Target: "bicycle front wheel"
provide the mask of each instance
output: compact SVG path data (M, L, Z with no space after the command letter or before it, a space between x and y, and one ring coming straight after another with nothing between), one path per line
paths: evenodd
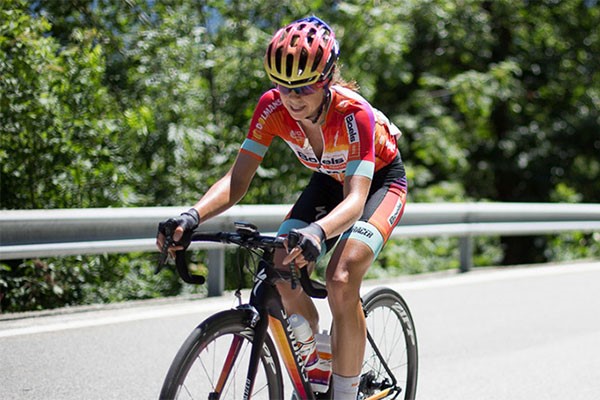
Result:
M417 382L418 362L417 338L414 323L407 305L401 296L393 290L388 288L376 288L367 294L363 299L363 307L366 317L368 337L361 376L359 399L380 398L395 398L407 400L415 399Z
M185 341L177 354L166 376L160 395L160 399L241 399L244 395L251 350L255 333L250 324L252 313L247 310L228 310L213 315L199 325ZM251 395L251 399L280 399L283 395L283 390L280 365L275 348L269 335L267 334L262 350L257 374Z

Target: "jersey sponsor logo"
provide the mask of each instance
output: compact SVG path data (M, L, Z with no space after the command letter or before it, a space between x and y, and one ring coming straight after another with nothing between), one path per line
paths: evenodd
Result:
M276 99L266 107L265 107L255 125L255 129L262 130L268 118L276 109L282 105L282 103L281 99Z
M315 216L315 220L318 220L328 214L326 206L318 206L316 207L315 208L316 214Z
M260 130L259 129L255 129L252 131L252 135L251 137L257 141L261 141L263 137Z
M317 168L318 172L324 173L330 175L334 177L338 177L345 173L345 169L335 170L330 170L322 168ZM340 178L339 181L343 181L344 180Z
M395 152L397 148L395 141L392 141L392 137L387 134L383 134L379 137L378 144L384 147L389 152Z
M336 108L340 110L344 110L349 106L351 105L351 101L347 100L342 100L337 104Z
M344 164L346 161L346 157L344 153L327 153L323 159L322 159L321 163L325 165L337 165Z
M386 140L385 142L385 146L388 151L389 152L393 152L395 155L395 153L397 149L397 145L390 140Z
M346 163L346 156L342 153L338 153L328 154L320 161L314 156L303 153L302 151L296 150L298 157L302 160L307 162L320 164L324 166L336 166L341 165Z
M322 165L316 166L310 166L306 165L310 168L315 171L329 175L333 177L339 181L343 181L343 179L337 179L341 176L346 172L345 168L341 167L337 168L337 169L333 167L326 167Z
M354 113L349 115L344 118L345 120L347 130L350 144L358 142L359 138L358 137L358 129L356 121L355 114Z
M290 137L296 141L301 143L303 142L305 138L303 133L301 131L295 130L290 130L289 135Z
M361 226L353 226L352 231L352 233L356 233L356 234L364 236L368 238L372 238L374 234L372 230L366 228Z
M319 161L316 157L307 155L300 151L296 151L297 155L301 160L312 163L319 163Z

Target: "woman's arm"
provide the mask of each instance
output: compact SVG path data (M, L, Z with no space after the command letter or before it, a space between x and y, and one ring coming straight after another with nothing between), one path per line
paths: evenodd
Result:
M362 214L368 195L371 183L371 179L365 176L357 175L347 176L344 185L344 199L331 212L321 219L300 230L307 237L312 249L307 256L312 258L306 258L301 248L297 246L286 255L282 262L285 266L294 260L301 269L306 265L308 261L316 259L317 255L320 253L321 245L320 241L326 238L334 237L344 232L358 220ZM319 228L314 225L319 226L324 236L319 233Z
M337 205L331 212L321 219L316 222L323 230L327 238L334 237L344 232L358 220L362 214L370 188L371 181L368 177L359 175L347 176L344 185L344 200Z

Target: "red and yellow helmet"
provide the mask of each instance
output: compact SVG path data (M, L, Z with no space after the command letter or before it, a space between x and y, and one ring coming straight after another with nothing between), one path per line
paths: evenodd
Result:
M291 88L304 86L327 80L331 77L334 70L334 66L339 54L339 47L332 29L324 22L315 16L311 16L293 22L277 31L269 43L264 60L264 66L269 77L272 82Z

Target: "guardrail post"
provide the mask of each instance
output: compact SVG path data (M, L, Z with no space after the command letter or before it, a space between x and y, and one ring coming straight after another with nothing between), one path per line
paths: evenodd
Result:
M223 247L218 249L209 249L208 252L208 297L221 296L224 290L224 284L225 280L224 275L225 268L224 264L225 256L225 251Z
M473 251L473 240L472 236L462 236L459 238L460 258L460 272L468 272L473 266L473 257L472 259Z

